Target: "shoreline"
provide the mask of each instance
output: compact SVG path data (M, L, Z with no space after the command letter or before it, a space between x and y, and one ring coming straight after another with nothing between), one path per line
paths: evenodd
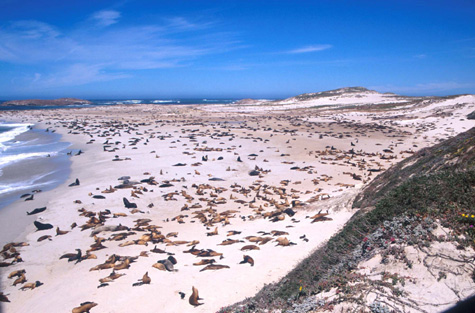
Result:
M3 305L5 312L25 312L50 305L51 299L45 300L45 296L61 289L61 301L55 304L54 311L67 311L85 301L96 301L101 310L121 312L133 306L144 312L148 308L164 308L165 312L187 311L193 308L178 296L179 291L190 294L191 286L198 288L205 305L195 308L196 312L210 312L253 295L265 284L278 280L340 228L357 211L348 209L352 197L371 177L368 168L387 168L409 153L402 152L434 144L441 136L424 139L424 133L408 132L409 127L395 125L381 129L357 124L370 125L376 123L371 117L366 119L356 114L346 113L356 124L337 123L341 113L328 113L304 117L309 112L254 114L237 114L209 112L192 106L160 108L143 105L135 108L123 106L110 113L100 108L63 110L51 112L21 112L20 116L43 123L48 119L64 139L86 153L72 158L71 175L67 181L53 190L39 194L38 201L48 205L48 210L40 214L44 221L70 233L57 237L54 230L34 232L32 223L24 233L30 245L19 250L25 262L2 269L3 274L15 269L26 268L29 281L40 280L44 285L32 291L17 292L8 279L2 279L1 289L9 292L12 303ZM151 224L158 226L163 236L178 231L177 237L167 237L173 244L151 243L147 246L135 244L123 247L118 245L141 237L144 233L140 231L123 241L118 242L107 240L113 233L99 233L108 248L91 252L98 258L83 261L75 265L58 257L77 248L85 252L94 241L90 230L70 229L72 222L82 226L88 219L79 215L81 209L96 213L107 209L118 216L106 220L105 225L123 225L134 228L138 219L151 219ZM106 287L98 289L98 279L107 276L111 271L88 271L92 267L103 262L113 253L125 256L138 256L145 250L149 257L139 256L124 276ZM214 250L224 254L224 259L216 258L217 263L231 267L220 270L200 272L200 268L192 265L198 258L183 252L192 248L186 244L198 239L197 248ZM297 246L276 246L276 237L268 235L273 240L254 251L240 251L241 246L253 244L246 237L274 230L287 232L286 237ZM166 256L150 252L155 246L175 254L178 272L163 272L152 268L152 264ZM109 194L101 191L119 184L120 176L130 176L134 182L153 177L160 185L137 184L135 189L121 189ZM223 221L206 226L194 217L194 212L208 209L217 211L209 215L208 220L231 209L227 223ZM295 216L278 213L285 218L273 222L263 214L285 204L296 212ZM151 277L153 288L131 286L147 271ZM163 295L142 306L135 301L141 293ZM328 209L330 221L311 223L309 217ZM63 284L64 279L80 281L83 287L79 292ZM123 196L136 203L141 213L124 208ZM256 266L238 265L246 253L254 258ZM129 297L117 302L114 295L127 291ZM383 158L383 149L392 149L394 158ZM35 241L42 234L52 235L52 241ZM233 245L219 245L227 239L243 240ZM81 181L80 186L66 187L77 178ZM227 236L230 230L239 230L243 234ZM257 166L261 176L249 175ZM184 224L171 219L181 214ZM355 143L356 157L348 153L352 147ZM42 253L41 262L35 261L38 250ZM104 195L106 199L93 199L91 195ZM157 187L168 181L173 187ZM201 204L201 208L189 209L195 203ZM217 236L206 236L216 228ZM183 193L194 199L188 202ZM224 205L215 199L225 198ZM132 191L142 191L134 197ZM189 241L183 245L175 241Z

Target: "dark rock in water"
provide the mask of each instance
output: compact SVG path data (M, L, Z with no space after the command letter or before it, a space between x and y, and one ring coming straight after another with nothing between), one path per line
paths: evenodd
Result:
M52 229L53 227L53 225L47 223L43 223L36 221L34 221L34 224L38 231Z
M127 198L124 197L123 200L124 204L126 208L137 208L137 204L129 202L127 199Z
M27 212L27 215L31 215L35 214L40 213L46 210L46 207L41 207L43 208L36 208L32 211L31 212Z
M69 187L75 186L79 186L80 184L79 179L76 179L75 182L74 182L70 184L69 183Z
M106 197L101 195L95 195L91 198L98 199L106 199Z
M169 183L165 183L158 186L161 188L163 188L175 186L173 184Z
M474 120L475 118L475 111L471 112L471 113L467 115L467 119L472 120Z
M209 181L224 181L224 179L215 177L211 178L210 177Z
M259 176L260 174L260 172L256 170L253 170L249 172L249 175L252 176Z
M186 166L186 163L176 163L178 164L174 164L173 166Z

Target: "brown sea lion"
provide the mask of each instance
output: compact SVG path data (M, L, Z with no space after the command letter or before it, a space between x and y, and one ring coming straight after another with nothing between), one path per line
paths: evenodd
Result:
M241 251L254 250L260 250L260 248L255 245L247 245L243 247L242 246Z
M208 265L199 271L201 272L207 270L217 270L226 268L230 268L230 267L226 265L215 264L212 264Z
M35 288L40 286L44 284L39 281L34 282L36 283L28 283L23 285L20 289L22 290L31 289L31 290L35 289Z
M198 300L202 300L199 296L198 290L193 286L192 289L192 294L189 298L189 303L195 307L201 305L203 305L203 303L199 303ZM72 312L75 313L77 312Z
M139 286L145 284L149 284L151 283L151 279L148 275L148 272L147 272L143 275L142 279L140 279L138 283L134 283L133 286Z
M238 264L243 264L248 263L252 266L254 266L254 262L253 258L247 255L244 255L243 257L243 261L242 261Z
M9 280L10 279L14 277L18 277L22 274L26 273L25 269L20 269L22 270L18 270L11 272L8 276Z
M81 303L80 306L72 309L72 313L89 313L92 308L98 305L97 303L91 302L88 301L88 302Z
M63 231L59 229L61 228L57 227L56 230L56 236L60 235L64 235L68 233L70 232L68 231Z
M17 284L21 284L26 282L27 280L26 281L26 277L23 272L13 283L13 286L16 286Z
M68 259L68 262L75 261L77 263L81 261L82 253L80 249L74 249L79 252L75 253L68 253L63 255L58 259L62 259L64 258Z
M216 262L214 259L203 259L198 262L194 263L193 264L193 265L198 266L210 264L212 264Z

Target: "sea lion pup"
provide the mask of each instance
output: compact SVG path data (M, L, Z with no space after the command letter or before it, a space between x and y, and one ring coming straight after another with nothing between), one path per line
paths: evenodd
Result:
M81 303L80 306L72 309L72 313L89 313L92 308L98 305L96 304L98 303L90 302L89 301L87 302Z
M174 270L174 265L177 264L177 260L172 256L170 256L166 259L157 261L157 263L159 263L163 264L166 270L169 271L179 271L175 269ZM161 269L161 266L157 265L158 266L153 266L159 269Z
M44 284L43 283L39 281L34 282L36 283L28 283L23 285L20 289L22 290L31 289L31 290L35 289L35 288L40 286Z
M252 266L254 266L254 262L253 258L247 255L244 255L243 257L243 261L242 261L238 264L243 264L248 263Z
M151 279L148 275L148 272L147 272L143 275L142 279L139 279L139 282L133 284L133 286L139 286L145 284L149 284L151 283Z
M68 231L63 231L59 229L61 228L57 227L56 230L56 236L60 235L64 235L68 233L70 232Z
M131 208L135 209L136 207L137 209L137 205L138 204L134 203L129 202L127 198L123 197L123 202L126 208L130 209Z
M53 225L52 224L37 222L39 221L34 221L34 224L37 229L37 231L52 229L53 227Z
M193 286L192 289L192 294L189 298L189 303L195 307L200 306L198 305L203 305L203 303L199 303L198 300L204 300L201 298L199 298L199 294L197 289Z
M59 259L63 259L64 258L68 259L68 262L75 261L76 259L76 263L80 262L81 261L82 253L80 249L74 249L78 252L76 253L67 253L61 256Z
M69 187L78 186L80 185L79 179L78 178L75 180L76 181L68 185Z
M10 301L7 296L6 294L5 296L3 292L0 292L0 302L10 302Z
M201 272L207 270L217 270L226 268L230 268L230 267L226 265L214 264L210 264L208 265L199 271Z
M46 210L46 207L41 207L43 208L36 208L32 211L31 212L27 212L27 215L33 215L39 213L40 213Z

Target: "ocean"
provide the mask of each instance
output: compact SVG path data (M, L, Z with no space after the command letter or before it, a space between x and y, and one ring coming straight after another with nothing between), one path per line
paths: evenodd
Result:
M22 124L4 123L0 122L0 208L4 207L18 199L25 194L34 194L34 192L49 190L64 182L68 177L70 173L70 160L67 154L70 150L70 143L60 141L61 137L59 134L48 132L43 129L35 129L32 124Z
M124 104L145 104L168 105L176 105L199 104L228 104L236 102L241 99L215 99L193 98L180 98L176 99L103 99L89 100L93 104L76 105L54 106L0 106L0 110L20 110L43 109L71 108L75 108L97 106L104 106ZM0 100L0 104L6 101L4 100Z

